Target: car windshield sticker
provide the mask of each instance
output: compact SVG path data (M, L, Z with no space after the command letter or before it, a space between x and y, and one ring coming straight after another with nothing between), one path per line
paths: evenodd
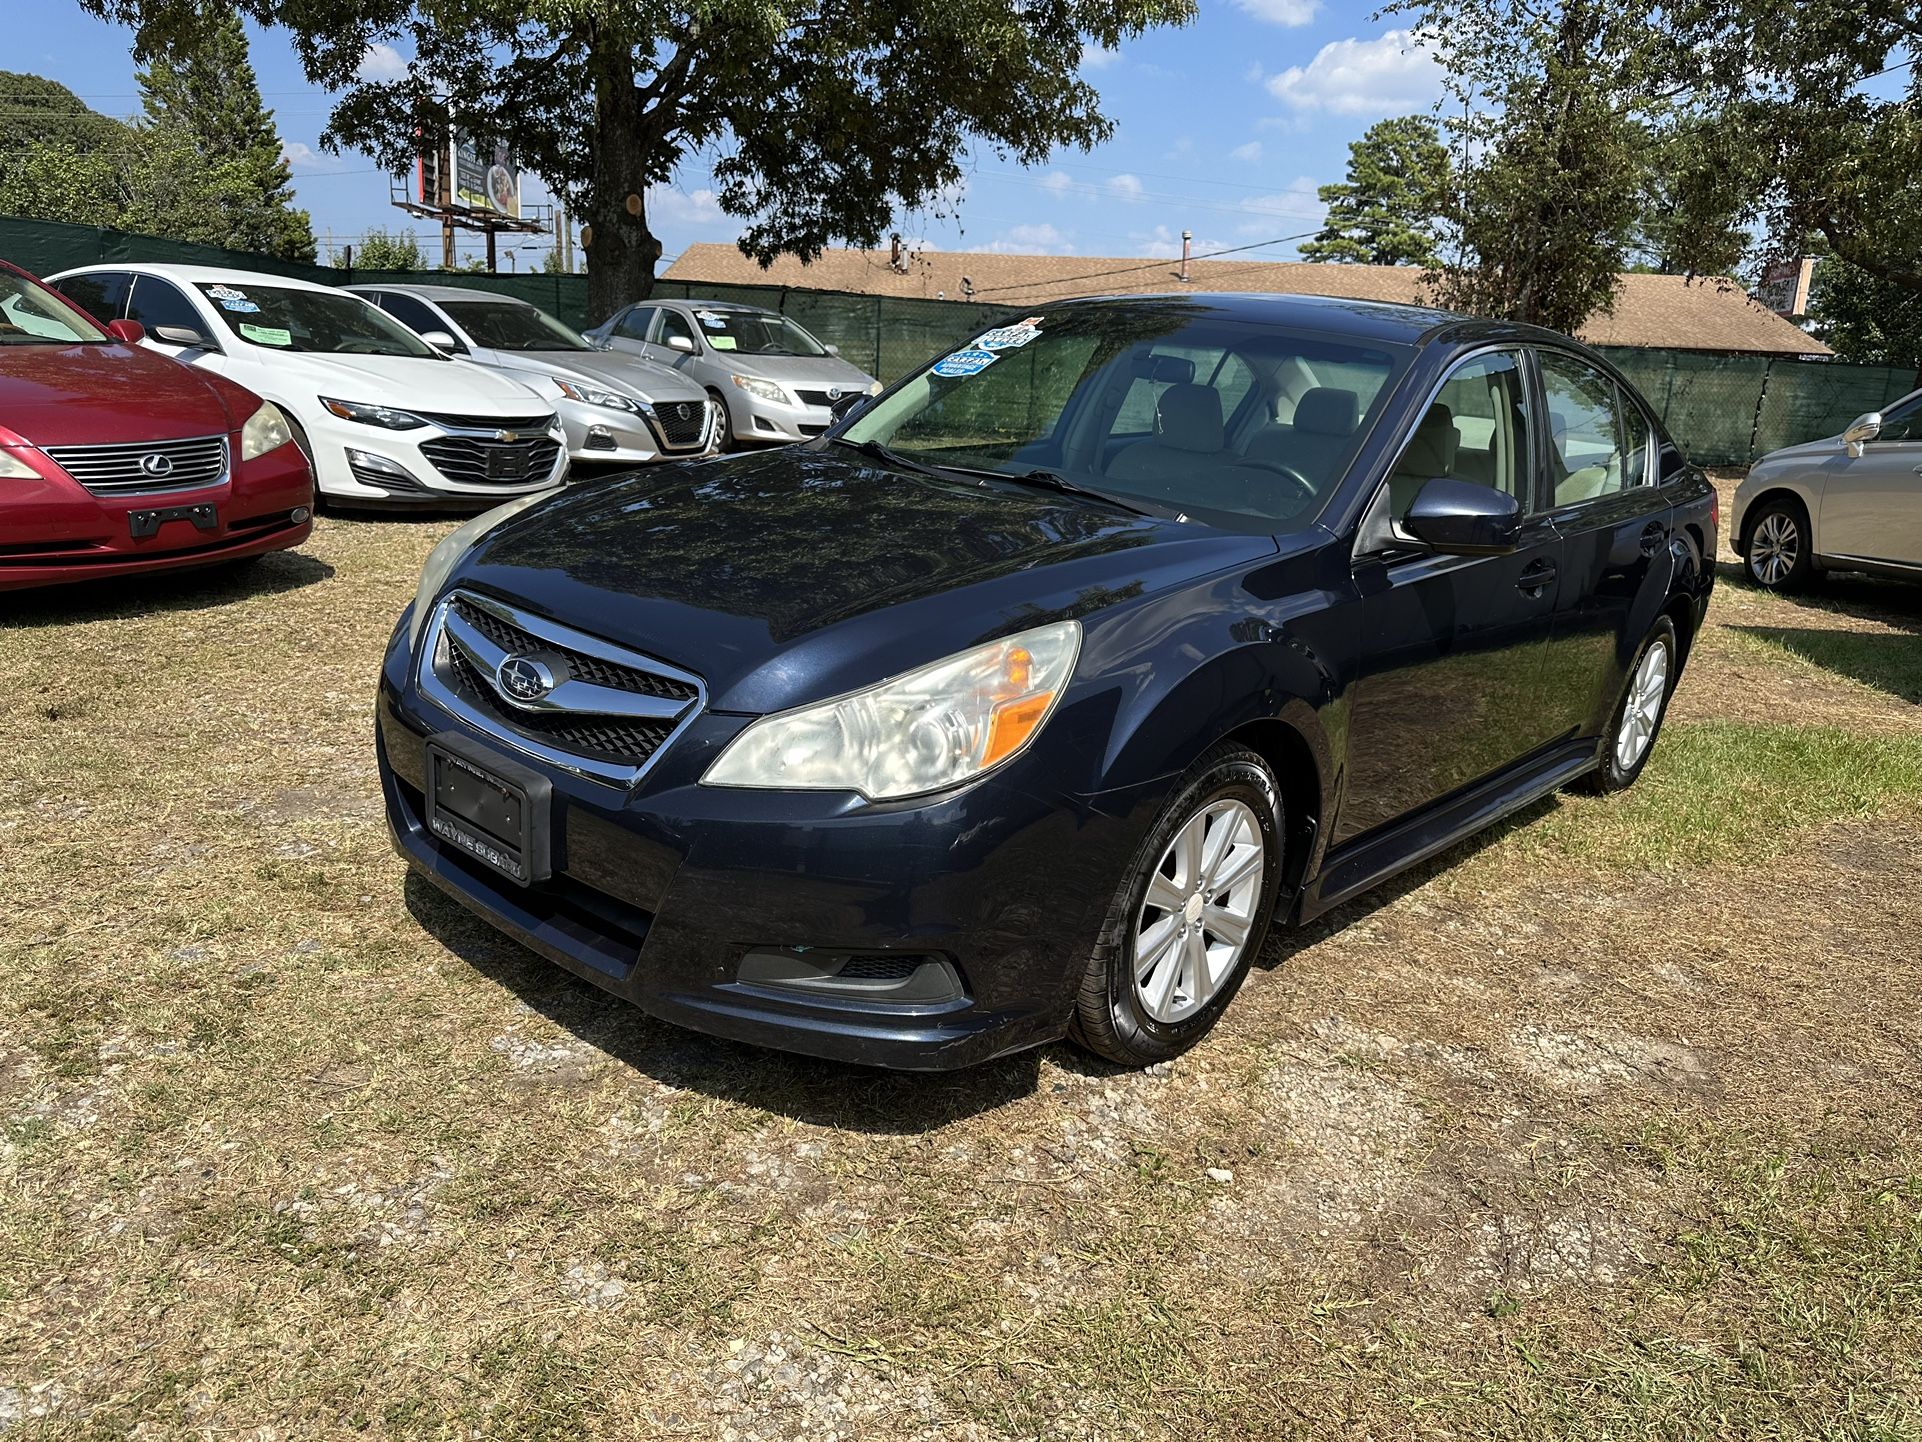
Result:
M975 375L995 363L997 356L990 351L974 348L969 348L952 353L932 366L932 374L946 378L957 378Z
M257 314L261 311L259 305L244 298L217 297L222 308L230 312L248 314Z
M1022 347L1030 343L1041 334L1039 327L1041 316L1027 318L1014 324L993 329L981 336L975 343L976 348L990 352Z
M213 298L222 302L242 300L246 299L244 292L224 284L217 284L207 287L207 293Z
M707 329L724 329L727 323L725 316L713 312L704 311L695 313Z
M256 343L264 345L285 347L293 344L289 329L263 326L242 322L237 327L243 337Z
M717 351L731 351L738 349L738 343L735 337L728 335L710 335L708 339L710 346Z

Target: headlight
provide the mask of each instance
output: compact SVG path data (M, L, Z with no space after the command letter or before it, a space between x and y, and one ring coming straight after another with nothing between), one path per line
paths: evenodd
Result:
M638 413L639 405L627 396L607 390L557 379L556 383L564 396L579 402Z
M340 418L395 430L417 429L427 423L421 418L405 411L377 404L344 401L320 396L320 403L332 414Z
M44 479L39 473L7 449L0 448L0 479Z
M417 588L409 628L409 649L416 647L429 610L455 567L476 542L493 529L534 504L550 498L555 492L550 489L529 494L468 520L445 537L436 545L425 562Z
M737 787L852 790L876 801L942 790L970 779L1018 753L1038 732L1061 695L1074 668L1081 637L1079 622L1065 621L1037 628L960 654L851 695L754 722L736 737L703 777L704 784Z
M286 418L277 406L270 402L264 402L245 423L241 432L240 460L244 462L257 458L291 441L292 437Z
M735 374L730 377L734 385L758 397L774 403L788 405L794 404L785 389L775 383L754 377Z

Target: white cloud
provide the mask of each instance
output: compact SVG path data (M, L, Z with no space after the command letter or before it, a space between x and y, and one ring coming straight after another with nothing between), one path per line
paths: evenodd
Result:
M1229 151L1229 159L1244 164L1251 164L1259 162L1263 153L1263 145L1259 139L1249 141Z
M1113 176L1107 183L1107 188L1110 194L1116 198L1131 203L1140 199L1144 190L1143 184L1139 178L1129 172Z
M1310 23L1321 7L1318 0L1235 0L1241 9L1258 20L1286 27L1298 27Z
M1305 67L1297 65L1268 78L1264 84L1272 95L1298 110L1321 110L1340 115L1371 116L1407 113L1426 108L1440 93L1441 70L1429 54L1417 46L1410 31L1394 29L1372 40L1350 38L1326 44Z
M407 63L393 46L382 42L374 42L368 46L357 70L357 75L361 80L379 82L394 81L403 78L407 72Z
M1073 254L1074 247L1069 236L1050 223L1015 225L991 242L970 248L976 252L1025 254Z
M650 218L683 225L717 225L729 223L731 219L721 210L714 190L704 188L687 193L670 187L658 186L649 189L647 197Z
M282 157L293 172L306 173L324 170L339 164L339 158L316 150L302 142L294 142L283 145Z
M1245 199L1239 206L1253 218L1236 226L1238 233L1244 237L1271 236L1283 231L1290 233L1320 228L1325 218L1325 207L1318 198L1318 183L1309 177L1298 177L1282 192Z
M1151 231L1130 233L1143 257L1154 259L1179 259L1182 249L1179 233L1165 225L1157 225ZM1192 254L1198 256L1211 252L1231 248L1231 242L1205 238L1195 238L1192 243Z
M1106 69L1119 63L1123 57L1119 49L1110 50L1084 46L1079 68L1086 73Z
M1064 197L1077 191L1077 182L1065 172L1057 169L1049 172L1039 182L1042 187L1057 197Z

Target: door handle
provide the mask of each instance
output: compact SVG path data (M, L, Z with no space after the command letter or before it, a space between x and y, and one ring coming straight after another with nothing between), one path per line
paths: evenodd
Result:
M1558 574L1558 569L1552 561L1538 559L1523 570L1517 580L1517 589L1531 597L1537 597L1553 582Z
M1667 526L1663 522L1655 521L1645 527L1640 537L1640 548L1643 555L1652 557L1665 546L1669 534Z

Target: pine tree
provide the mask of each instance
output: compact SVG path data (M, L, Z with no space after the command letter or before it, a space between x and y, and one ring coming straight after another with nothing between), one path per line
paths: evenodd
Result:
M1433 119L1412 115L1383 120L1369 127L1361 139L1351 143L1346 183L1322 186L1317 195L1328 208L1322 232L1298 248L1303 260L1431 267L1437 264L1442 220L1448 204L1451 164Z
M295 261L313 261L315 245L308 213L294 208L290 172L271 113L264 107L239 14L222 8L189 41L154 51L139 77L148 129L185 139L206 168L218 195L217 242L230 248L260 252Z

